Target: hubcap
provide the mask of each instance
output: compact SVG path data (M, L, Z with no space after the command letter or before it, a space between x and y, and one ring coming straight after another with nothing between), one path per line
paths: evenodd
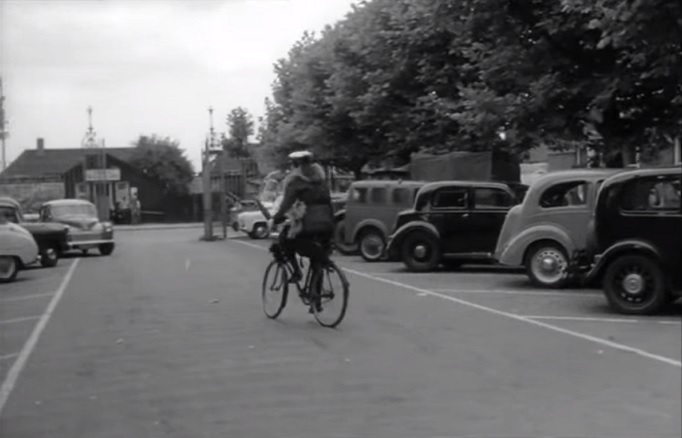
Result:
M537 278L544 283L555 283L559 281L563 278L567 266L567 262L564 256L559 250L552 248L545 248L537 253L532 263L533 271Z
M641 293L644 289L644 281L643 277L639 274L635 273L631 273L624 277L622 284L625 291L630 294L636 295Z
M422 259L426 257L427 253L427 248L422 244L417 244L414 248L413 253L416 259Z
M57 257L56 252L54 249L50 248L46 250L45 254L48 259L53 260Z

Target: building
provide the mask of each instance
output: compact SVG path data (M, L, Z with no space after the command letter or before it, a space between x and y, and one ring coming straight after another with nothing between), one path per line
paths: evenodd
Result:
M55 149L46 148L42 139L38 139L36 149L24 150L18 158L0 174L0 195L10 196L18 200L26 211L36 211L42 203L52 199L71 198L87 199L97 205L101 218L109 220L110 212L118 204L121 209L134 208L135 199L139 200L143 221L184 220L191 217L191 204L188 200L170 199L161 182L141 172L130 164L134 151L133 147L113 147L95 150L83 148ZM106 163L106 172L99 162L97 166L87 162L89 156L95 156Z

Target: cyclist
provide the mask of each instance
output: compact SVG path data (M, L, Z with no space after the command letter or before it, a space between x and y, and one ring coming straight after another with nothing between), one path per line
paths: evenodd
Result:
M285 179L284 184L284 195L279 207L272 220L275 225L284 222L288 216L291 225L282 231L280 241L288 260L292 261L295 274L291 281L298 281L302 276L299 265L295 261L295 253L309 258L313 267L329 262L329 248L333 235L334 221L330 190L326 181L324 171L321 166L313 161L313 154L309 151L298 151L290 154L289 159L293 169Z

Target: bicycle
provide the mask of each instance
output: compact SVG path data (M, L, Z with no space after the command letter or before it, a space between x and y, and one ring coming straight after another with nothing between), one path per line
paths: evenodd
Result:
M287 304L290 283L296 285L299 297L303 304L310 307L317 322L324 327L334 328L343 320L347 307L349 291L349 283L343 271L331 260L327 264L317 267L310 263L304 275L296 281L291 280L295 273L292 263L298 263L302 271L304 270L303 257L296 255L295 260L288 260L286 255L279 241L275 241L269 249L274 258L268 265L265 271L262 286L263 309L266 316L271 319L277 319ZM341 290L339 294L335 293L332 284L333 276L340 281ZM336 314L328 310L336 303L341 307ZM268 281L273 273L272 284ZM331 254L332 248L326 248ZM280 294L279 298L275 298L278 292ZM329 285L329 291L324 287Z

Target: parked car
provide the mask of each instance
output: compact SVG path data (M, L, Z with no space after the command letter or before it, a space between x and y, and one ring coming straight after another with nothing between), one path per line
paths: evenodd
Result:
M593 237L594 265L587 275L586 280L600 279L609 305L617 312L627 314L654 314L668 304L682 296L682 278L679 271L682 266L682 209L680 198L682 166L663 169L643 169L625 172L611 177L603 182L596 204L593 223Z
M0 282L10 282L15 280L19 270L23 269L27 266L37 262L39 255L39 248L34 238L29 231L19 225L9 221L4 215L0 215Z
M510 208L519 201L508 185L502 183L461 181L434 182L423 186L417 194L413 209L402 212L398 215L393 232L389 238L388 249L389 258L402 260L409 270L420 272L432 270L442 263L454 267L466 261L491 261L497 240L506 215Z
M534 182L528 191L522 203L513 207L507 214L495 250L495 259L500 264L514 266L525 266L528 277L537 286L551 288L563 287L569 279L569 266L578 252L587 248L588 225L591 218L598 189L604 180L618 171L613 169L577 169L549 173Z
M112 254L115 247L113 225L109 222L101 222L98 218L97 210L94 204L85 200L72 199L52 200L42 205L40 212L41 222L53 222L67 225L69 230L67 244L69 250L81 250L84 254L93 249L98 249L101 254L106 256Z
M412 206L416 193L426 183L414 181L366 180L352 183L349 188L346 209L336 212L336 234L337 248L342 252L351 253L357 248L364 260L371 262L381 260L386 254L386 248L388 237L397 217L398 213Z
M6 197L0 198L0 216L2 216L8 221L21 226L31 233L39 248L39 257L41 265L45 267L54 267L58 262L59 256L68 248L67 241L68 227L64 225L58 224L35 222L27 222L24 217L20 204L12 198Z
M246 233L251 239L264 239L268 237L271 231L268 225L268 221L259 208L257 206L255 210L242 212L237 215L238 226L239 230ZM262 202L261 205L272 215L274 215L282 200L283 196L279 195L274 202Z

